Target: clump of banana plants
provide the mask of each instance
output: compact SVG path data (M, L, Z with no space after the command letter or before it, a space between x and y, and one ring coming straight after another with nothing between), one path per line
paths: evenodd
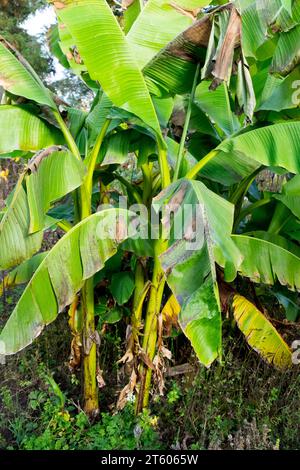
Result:
M18 158L23 170L0 218L0 269L8 272L2 281L2 290L20 284L27 284L0 336L5 355L14 354L31 344L60 313L67 314L72 335L69 369L82 371L82 399L85 412L92 418L99 413L98 390L106 384L99 360L99 350L107 325L123 320L127 325L123 356L118 362L128 365L129 381L117 400L121 408L131 394L136 395L136 412L148 406L153 377L162 394L166 367L172 356L167 343L171 330L180 327L190 342L200 363L208 367L216 360L222 361L222 323L226 314L231 315L248 342L266 361L281 369L292 367L291 349L272 323L272 311L266 312L259 299L260 294L272 296L285 309L288 321L296 321L299 315L300 265L300 129L298 100L300 3L272 0L266 5L259 1L214 2L207 7L207 0L179 0L175 3L158 0L130 0L117 15L105 0L51 0L57 15L57 24L50 29L48 36L50 50L63 66L81 78L95 96L88 111L74 108L55 96L41 81L32 68L4 38L0 37L0 84L4 90L0 112L0 158ZM62 236L48 252L40 252L44 236L49 229L59 229ZM281 182L275 190L259 188L258 177L267 171Z

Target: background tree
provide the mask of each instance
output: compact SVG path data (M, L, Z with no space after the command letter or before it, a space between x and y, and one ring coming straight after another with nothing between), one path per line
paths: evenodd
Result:
M44 0L0 0L0 27L1 35L5 37L8 41L14 45L31 64L40 76L44 78L51 72L54 71L53 66L53 62L42 43L41 38L29 34L22 25L27 18L45 5Z

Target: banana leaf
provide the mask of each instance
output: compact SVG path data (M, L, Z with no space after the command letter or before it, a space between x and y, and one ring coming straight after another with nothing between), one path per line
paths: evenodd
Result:
M80 185L85 173L85 167L69 151L58 151L54 150L51 154L44 153L45 158L39 161L41 154L32 161L26 171L20 177L5 213L0 223L0 269L8 269L19 264L29 258L40 249L43 236L43 231L46 221L45 215L50 207L51 203L60 198ZM27 193L25 190L24 180L26 180Z
M239 328L244 334L249 345L258 352L265 361L280 369L286 369L292 366L292 355L289 347L268 319L249 301L243 296L236 294L233 301L233 312Z
M47 254L47 252L43 252L35 255L30 259L25 261L7 274L2 280L0 284L0 298L2 295L4 289L11 289L16 286L24 284L28 282L40 264Z
M54 2L59 20L66 26L73 39L73 43L77 48L79 56L84 63L92 80L98 81L106 94L115 106L122 107L138 116L160 136L160 128L152 102L143 76L137 65L129 44L109 6L105 0L66 0L62 2Z
M0 158L8 158L13 151L18 150L26 152L35 152L43 148L64 143L64 139L62 134L59 129L51 125L44 120L33 114L30 109L23 106L0 105L0 126L1 130L0 139Z
M201 8L207 4L207 0L179 0L175 2L166 2L166 0L149 0L145 5L132 26L127 36L140 68L143 68L155 55L178 35L192 24Z
M253 282L262 283L270 285L274 285L278 281L281 285L286 286L291 290L300 290L300 257L280 246L267 240L252 237L245 235L233 235L232 239L243 257L243 260L237 271L244 276L250 278Z
M56 106L52 98L49 90L44 86L42 82L34 71L21 55L2 37L0 35L0 85L6 90L15 95L24 97L28 99L36 102L42 105L46 105L56 110Z
M106 261L116 253L118 244L127 236L124 230L126 220L128 220L132 231L132 215L124 210L107 209L94 214L85 219L65 234L49 252L33 275L0 335L0 340L4 346L3 354L8 355L14 354L32 343L35 338L40 335L45 326L54 321L59 313L68 305L72 303L76 293L82 288L84 281L103 268ZM117 215L120 221L115 224ZM114 225L116 231L112 230Z

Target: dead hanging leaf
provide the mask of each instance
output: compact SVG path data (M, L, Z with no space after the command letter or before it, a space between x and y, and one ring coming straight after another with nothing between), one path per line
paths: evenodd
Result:
M201 46L206 47L208 43L210 35L212 24L212 18L208 15L203 18L195 22L192 26L182 33L183 39L191 43L196 46Z
M234 296L234 290L226 283L219 279L218 281L219 293L221 307L222 313L223 311L226 315L229 310L229 306L230 306L232 299L233 294Z
M5 89L9 89L12 85L13 87L14 82L13 80L6 78L2 71L0 78L0 86L4 88Z
M158 330L157 349L157 353L153 360L154 372L154 377L158 387L160 395L164 395L164 391L165 383L164 378L166 370L166 363L165 359L171 360L172 356L171 351L166 348L163 344L163 317L162 312L158 318Z
M172 294L167 301L163 309L162 308L162 313L163 325L166 332L166 335L169 336L171 332L172 327L179 328L178 319L178 318L180 311L180 306L175 296Z
M246 123L251 123L256 105L256 99L248 64L244 55L242 51L240 60L238 64L238 70L237 91L236 96L240 110L240 111L245 113L246 118Z
M93 331L95 332L85 335L84 336L84 340L83 347L84 353L85 355L89 355L91 349L94 343L98 349L99 348L101 341L98 331Z
M163 341L163 336L162 338L163 332L163 319L162 314L161 312L158 316L157 331L158 335L157 344L158 349L160 349L162 347Z
M133 394L135 390L137 381L137 375L135 369L133 369L130 378L129 382L122 390L119 395L118 401L117 404L117 409L120 410L124 408L128 401L130 394Z
M65 4L64 3L60 1L57 1L49 0L52 1L53 4L56 9L61 9L65 8Z
M171 358L171 352L162 346L159 351L157 353L153 360L154 370L154 379L158 388L159 392L159 393L162 397L164 394L165 383L165 379L166 371L167 371L166 364L164 358L164 354L163 350L168 351L167 355Z
M166 374L168 377L172 377L185 374L189 374L191 373L195 374L195 367L188 363L184 363L186 364L183 364L167 368Z
M160 351L163 357L169 360L173 359L172 358L172 352L164 346L163 345L160 349Z
M117 361L117 364L124 363L122 364L128 363L132 361L134 357L132 350L133 349L127 349L125 353L121 358L121 359Z
M201 10L201 8L191 9L185 9L181 7L174 2L170 2L169 5L175 9L177 11L183 15L188 17L194 20L196 19L198 14Z
M81 57L77 48L78 47L74 47L73 52L73 56L76 64L83 64L83 61Z
M4 169L6 170L1 170L0 173L0 179L1 179L7 183L8 181L9 169Z
M124 355L122 356L120 360L117 361L117 364L123 363L123 364L132 362L134 358L134 349L135 343L133 335L131 334L127 341L126 351Z
M119 215L118 219L117 217L115 236L116 241L119 242L126 238L127 231L127 227L123 216Z
M164 215L162 219L162 223L165 229L169 229L170 228L171 220L171 214L174 216L181 208L182 202L185 196L187 189L187 185L184 181L181 186L179 190L173 195L164 208L164 212L163 210Z
M47 148L36 153L32 159L31 158L27 166L28 171L29 170L33 173L37 171L38 168L42 161L54 152L58 151L62 151L64 149L60 146L52 146Z
M106 386L106 384L103 377L103 371L99 368L101 367L97 366L96 377L99 390L100 389Z
M131 325L128 325L126 331L126 350L125 354L121 357L121 359L117 361L117 364L123 363L123 364L132 362L134 358L135 343L135 339L133 333L133 329Z
M121 6L122 4L122 9L126 10L129 7L133 4L135 0L122 0Z
M80 340L80 336L79 334L75 336L74 336L71 343L71 351L70 353L68 366L70 371L73 372L77 369L78 369L81 363L81 350L82 344Z
M155 369L153 362L151 360L144 350L141 348L140 347L139 353L139 357L144 363L147 367L153 370Z
M215 89L224 81L228 82L231 76L234 53L235 48L240 45L241 29L241 17L235 7L232 7L230 17L227 28L223 43L219 52L216 59L215 65L211 74L215 77L211 85L210 89Z

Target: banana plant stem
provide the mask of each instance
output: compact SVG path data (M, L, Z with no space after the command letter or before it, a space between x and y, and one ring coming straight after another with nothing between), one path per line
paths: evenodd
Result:
M96 375L97 375L97 350L95 326L94 311L94 291L93 276L85 281L82 290L81 304L83 324L82 340L83 346L83 394L84 410L89 417L93 418L99 413L98 390ZM91 153L87 155L85 162L87 167L87 174L80 188L80 212L79 209L78 192L74 194L75 212L81 220L87 217L91 214L91 203L93 175L98 155L111 120L106 120L97 138ZM54 114L68 145L70 150L77 159L82 161L79 150L69 130L59 112L55 110Z
M64 136L68 146L74 157L81 161L81 156L78 148L71 133L63 119L60 114L58 110L54 110L53 113L56 120ZM80 190L80 197L79 194L79 190L75 190L72 194L74 206L74 218L76 224L80 219L80 211L81 213L80 205L80 201L82 190Z
M72 153L77 159L81 161L81 156L78 148L71 133L63 119L60 114L58 110L54 110L56 111L53 111L54 116L64 136L69 148Z
M136 265L135 272L135 286L133 302L131 319L132 335L132 351L135 357L137 357L138 351L138 336L141 324L142 314L142 305L140 309L139 306L145 285L144 272L142 263L138 260Z
M161 178L162 188L166 188L171 182L170 171L168 163L167 154L167 150L165 142L162 142L161 139L157 139L158 153L158 158L161 175Z
M141 167L143 175L144 188L143 189L143 203L148 206L151 199L152 193L152 173L151 169L152 169L149 163L144 163Z
M143 200L136 188L134 188L132 184L119 174L115 172L114 175L120 182L121 183L125 186L127 190L133 197L138 204L143 204Z
M196 69L193 83L192 88L189 99L188 106L185 119L183 130L179 147L173 179L173 182L177 180L179 176L183 158L185 148L185 144L189 126L191 115L193 101L194 103L195 92L197 85L200 69L200 65L198 62Z
M82 219L90 215L91 211L91 201L93 181L93 176L98 155L102 144L111 121L110 119L106 119L97 138L93 148L91 152L86 159L87 169L87 174L84 181L82 195L81 199L82 209Z
M83 392L84 410L87 415L91 418L96 417L99 412L98 389L96 377L97 371L97 347L95 333L94 304L94 293L93 278L89 278L85 283L82 290L83 327L83 364L84 386Z
M259 200L252 204L242 210L241 211L236 220L234 224L233 231L234 232L238 227L240 223L246 216L250 214L256 209L270 203L273 199L270 197L266 197L263 199Z
M164 288L165 286L165 280L162 278L156 293L156 314L153 318L153 320L147 346L147 353L151 361L152 361L155 355L156 349L157 339L158 317L160 310ZM152 369L147 367L145 380L144 384L144 388L143 407L147 407L149 403L149 398L151 385L152 373ZM163 273L160 274L163 275Z
M135 270L135 288L134 292L133 305L132 326L137 329L140 325L141 319L142 310L138 311L138 306L145 282L144 277L144 272L142 264L138 259Z
M213 150L210 152L197 163L186 175L185 178L190 179L194 179L197 175L204 167L207 163L209 163L212 159L216 157L218 153L218 150Z
M157 337L157 322L165 283L163 270L162 270L159 258L159 254L166 248L166 241L158 240L155 247L154 268L153 267L152 284L150 290L150 295L147 307L145 326L142 346L143 350L150 360L151 362L153 359L155 354ZM151 368L147 368L144 364L141 364L139 372L140 380L140 386L136 406L136 411L137 413L141 412L143 408L148 406L152 372Z

